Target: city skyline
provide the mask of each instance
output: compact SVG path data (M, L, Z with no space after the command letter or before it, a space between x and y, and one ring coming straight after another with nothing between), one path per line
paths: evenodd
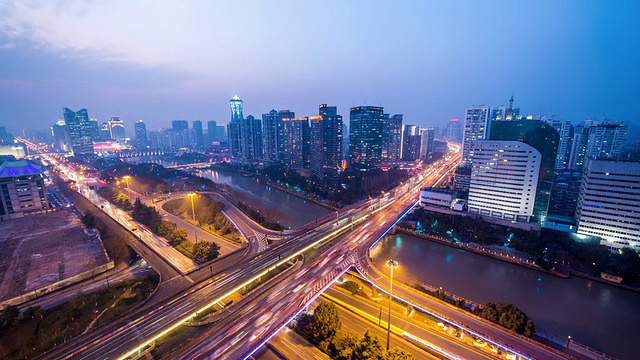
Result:
M431 4L422 2L365 6L361 3L306 4L292 7L287 3L210 4L195 2L178 6L171 3L155 3L151 12L142 4L63 3L32 5L11 2L0 5L0 53L4 65L0 71L0 124L8 127L49 128L60 116L60 108L88 109L89 115L101 122L115 116L123 118L130 132L134 121L142 118L151 130L166 126L174 119L217 121L221 126L229 121L228 99L237 94L245 101L245 114L257 117L271 109L290 109L303 116L315 115L319 103L337 105L339 114L346 117L350 107L366 105L384 106L389 113L402 113L406 122L420 126L444 126L450 118L462 118L469 105L506 106L512 93L524 114L554 114L575 124L590 118L605 118L638 124L638 115L633 112L638 95L634 88L639 76L632 68L640 56L634 47L640 33L632 26L637 3L608 5L596 2L572 2L510 3L497 1L490 3ZM290 32L290 27L271 24L267 19L277 13L280 18L296 19L309 25ZM258 55L267 53L288 54L267 59ZM117 16L119 26L104 30ZM59 21L43 21L55 16Z

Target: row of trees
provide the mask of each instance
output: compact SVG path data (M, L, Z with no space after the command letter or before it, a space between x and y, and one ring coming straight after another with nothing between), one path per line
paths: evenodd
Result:
M296 324L296 330L306 336L318 346L322 351L326 353L334 359L341 360L356 360L363 359L386 360L410 360L415 359L413 355L403 349L396 347L387 352L378 338L367 330L361 339L356 333L341 331L341 324L336 306L332 303L326 302L320 302L312 314L304 312L299 315Z
M107 186L104 186L97 189L97 193L101 196L106 199L117 207L121 209L126 211L131 210L133 205L131 201L130 197L118 190L118 189Z
M255 209L248 204L242 201L238 201L237 206L242 210L254 220L266 228L271 230L280 231L284 229L277 220L272 219L272 217L260 212L260 211Z
M535 331L535 323L521 310L512 304L488 302L480 308L476 308L475 313L480 316L488 320L498 324L517 333L528 337L532 337Z

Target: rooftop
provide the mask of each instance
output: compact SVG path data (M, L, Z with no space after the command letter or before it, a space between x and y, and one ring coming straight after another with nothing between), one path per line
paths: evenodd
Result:
M44 170L39 166L26 160L20 160L18 161L6 161L0 164L0 178L21 176L43 174Z

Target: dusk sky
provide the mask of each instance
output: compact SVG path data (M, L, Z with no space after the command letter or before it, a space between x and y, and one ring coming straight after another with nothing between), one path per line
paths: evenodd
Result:
M451 118L463 118L465 107L476 104L505 105L512 94L523 113L550 114L578 123L589 117L640 123L640 52L639 1L392 1L71 1L3 1L0 5L0 124L12 129L47 128L62 116L62 108L88 108L89 116L104 121L111 116L121 116L127 123L128 134L133 136L132 121L142 118L151 130L169 126L172 119L230 121L229 100L235 94L244 100L245 116L251 114L257 117L273 108L294 110L298 116L316 115L319 103L335 104L347 123L351 105L382 105L389 114L404 113L404 123L426 126L442 126Z

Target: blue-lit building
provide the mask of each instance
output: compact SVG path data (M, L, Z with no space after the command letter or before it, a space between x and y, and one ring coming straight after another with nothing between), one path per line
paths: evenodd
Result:
M229 148L231 156L236 158L241 157L242 153L241 144L241 123L244 119L243 112L243 101L236 95L230 100L231 118L227 130L229 142Z
M25 160L18 161L6 161L0 164L0 189L2 192L2 197L0 203L0 218L4 220L12 218L21 217L26 213L47 210L50 206L45 194L44 181L44 171L40 166Z
M63 108L63 112L65 123L68 129L72 150L75 156L89 155L93 155L93 146L91 136L91 128L87 111L85 108L75 112L67 108Z
M349 142L349 159L351 164L362 171L372 170L380 167L382 160L383 138L382 130L383 128L383 116L384 108L373 106L358 106L350 109Z

